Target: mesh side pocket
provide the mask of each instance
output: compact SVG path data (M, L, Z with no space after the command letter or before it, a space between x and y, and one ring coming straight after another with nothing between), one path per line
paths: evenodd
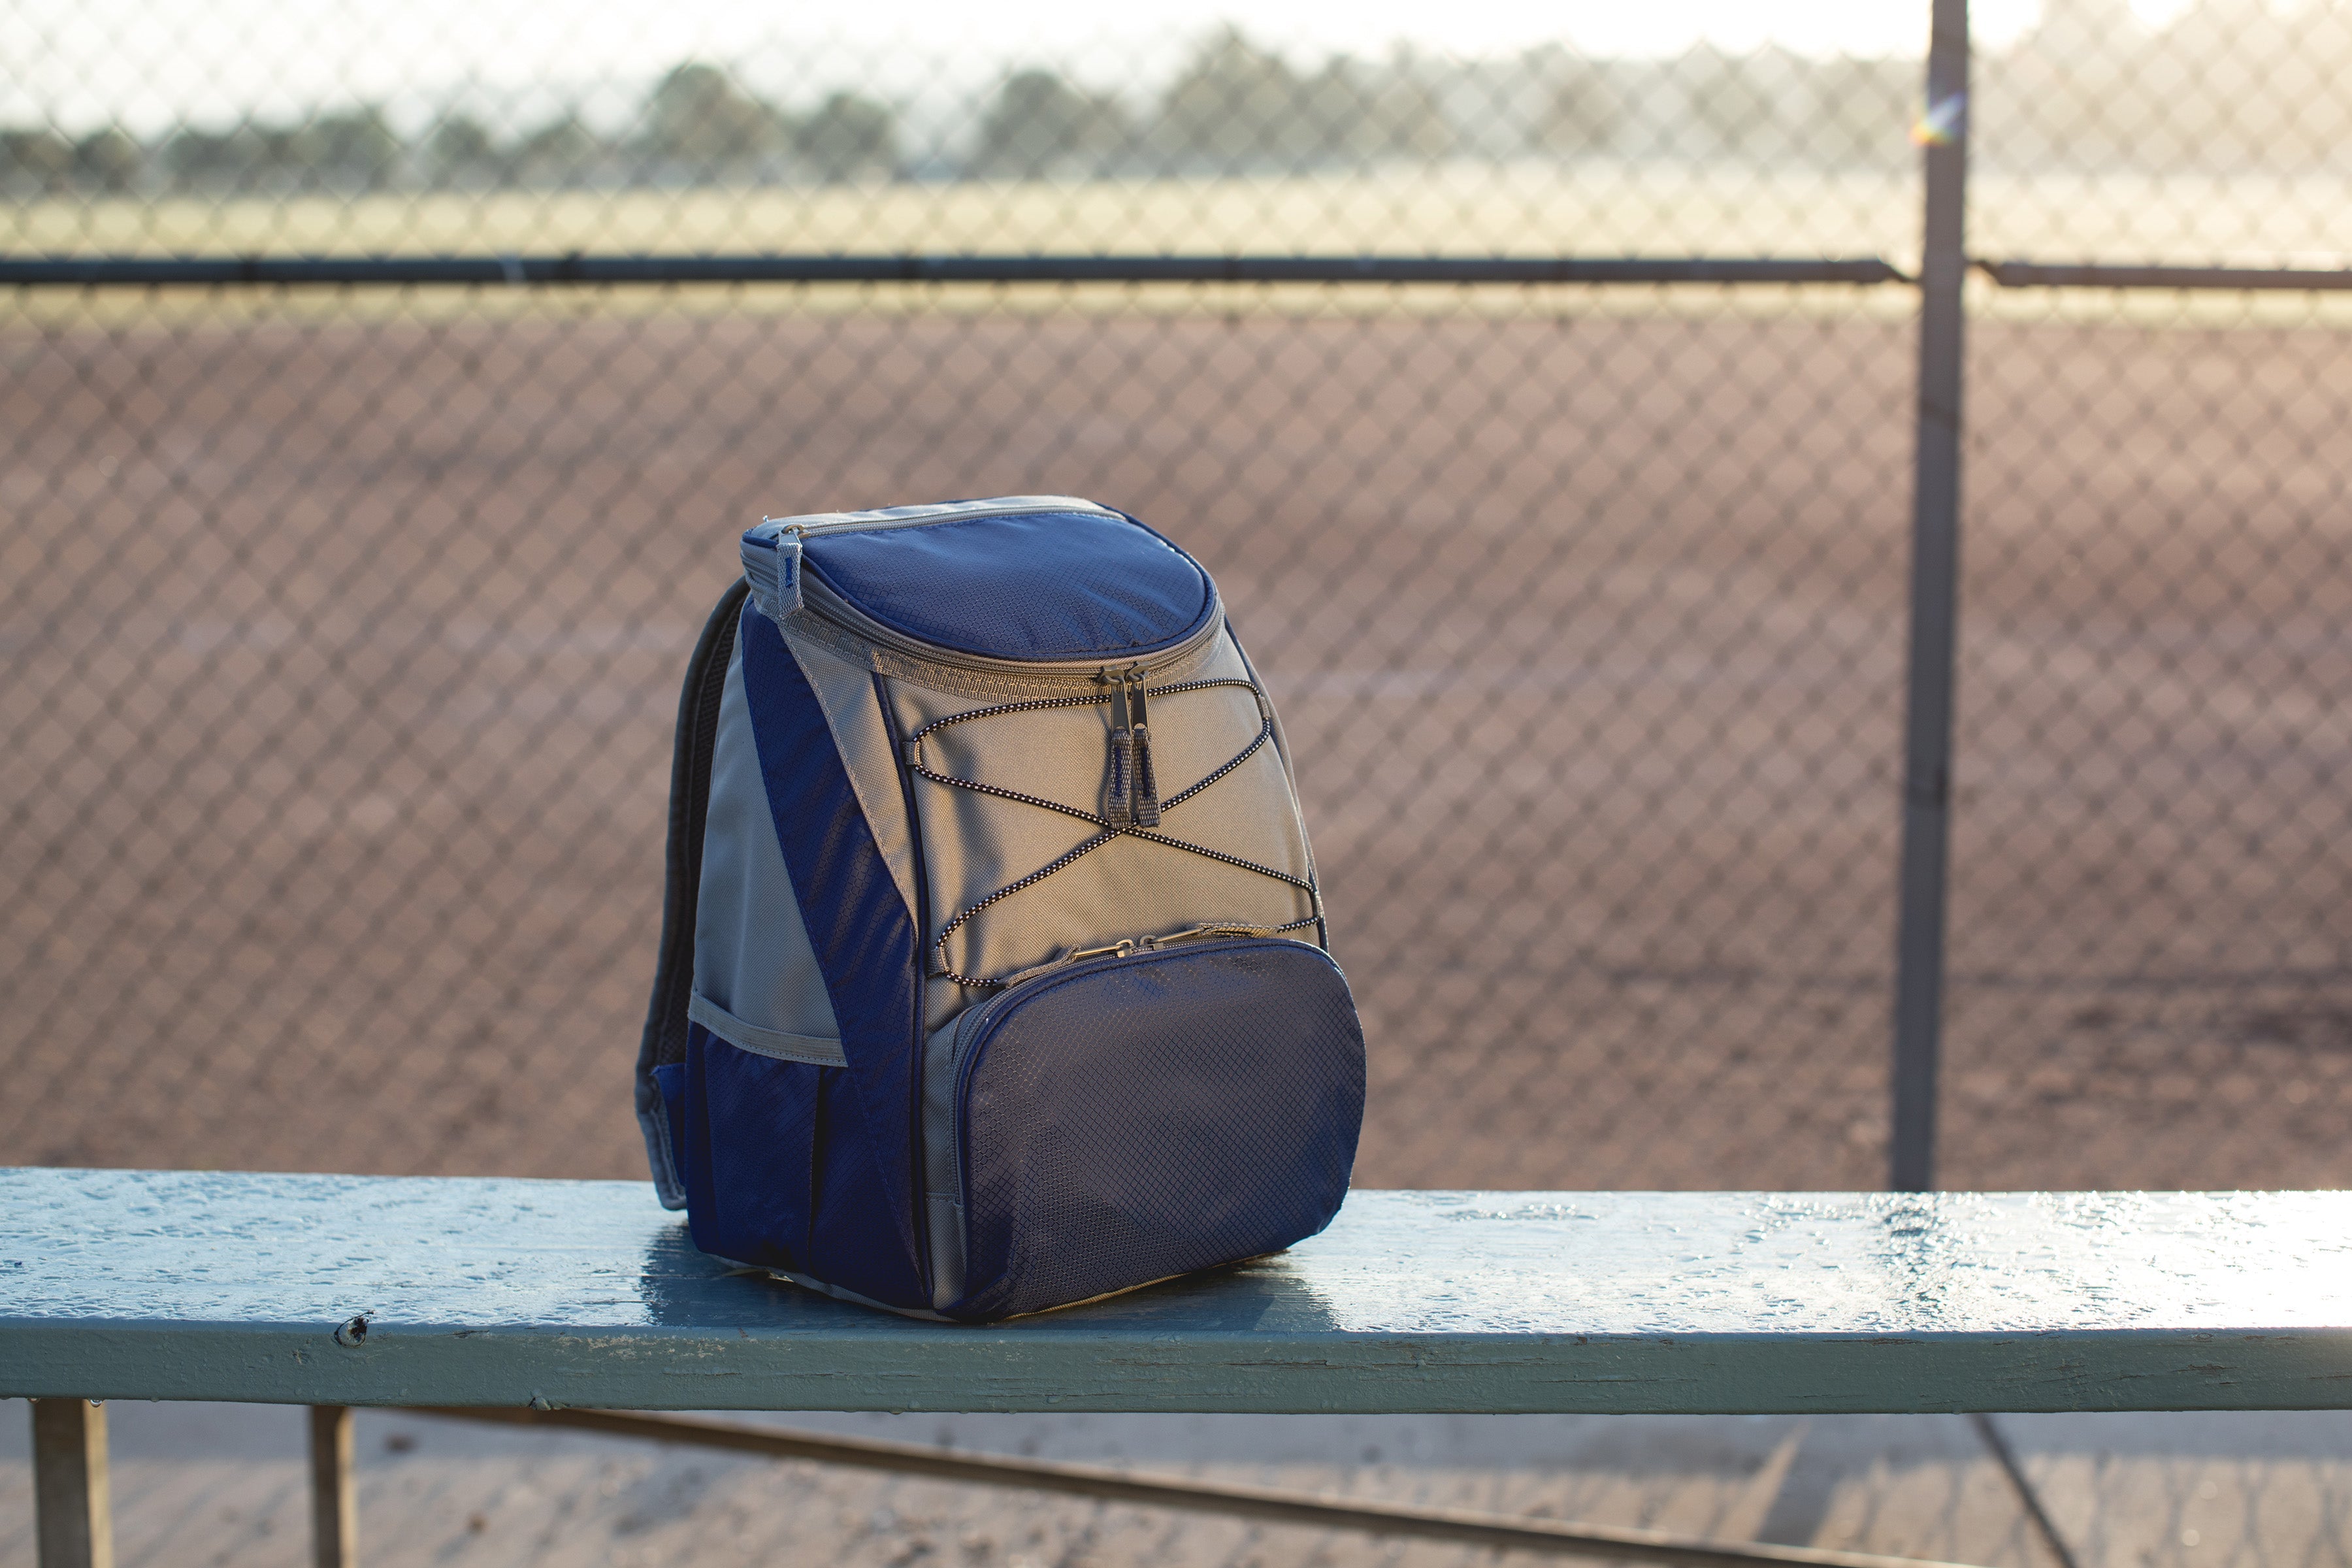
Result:
M805 1268L809 1258L822 1075L840 1070L761 1056L740 1049L698 1023L690 1026L684 1123L689 1226L696 1247L723 1258L776 1268Z

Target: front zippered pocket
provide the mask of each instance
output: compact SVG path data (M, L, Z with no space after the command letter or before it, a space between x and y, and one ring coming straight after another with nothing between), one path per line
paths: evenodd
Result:
M941 1307L951 1316L988 1320L1064 1305L1284 1247L1324 1227L1344 1196L1360 1121L1364 1080L1362 1037L1343 976L1320 948L1280 938L1223 936L1066 962L969 1010L953 1030L950 1140L962 1239L960 1296Z
M927 1064L926 1074L937 1070L949 1087L951 1099L960 1103L963 1092L961 1071L966 1050L1003 1009L1017 999L1022 985L1056 978L1078 964L1165 951L1175 944L1211 939L1272 939L1278 934L1274 929L1216 921L1162 935L1124 940L1097 948L1068 950L1045 963L1006 978L1000 984L1006 988L963 1010L948 1028L943 1058L937 1066ZM950 1131L937 1141L948 1164L944 1189L961 1198L963 1173L959 1137Z

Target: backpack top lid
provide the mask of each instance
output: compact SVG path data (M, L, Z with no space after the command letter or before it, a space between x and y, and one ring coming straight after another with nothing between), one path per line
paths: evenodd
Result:
M1216 595L1207 574L1187 554L1134 519L1074 498L1039 497L772 521L754 532L798 529L803 569L853 607L891 629L936 647L983 658L1028 661L1117 660L1146 656L1180 645L1199 632L1216 611Z

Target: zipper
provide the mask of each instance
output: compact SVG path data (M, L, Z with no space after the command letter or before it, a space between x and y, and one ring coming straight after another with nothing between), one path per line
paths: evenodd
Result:
M762 518L761 526L776 525L777 532L814 533L855 531L874 531L929 524L992 515L1012 515L1046 511L1072 511L1117 518L1123 515L1082 498L1065 496L998 497L989 500L881 509L867 511L807 514L778 518Z
M1068 948L1055 957L1009 976L1001 983L1003 989L967 1011L962 1017L994 1009L1009 996L1013 988L1087 960L1103 957L1123 957L1159 951L1181 942L1213 938L1246 939L1270 939L1278 936L1284 928L1233 922L1207 922L1169 933L1126 939L1107 945L1085 949ZM961 1041L962 1031L960 1024L957 1038Z
M1005 993L1001 993L966 1010L958 1019L950 1042L948 1068L950 1084L948 1142L950 1192L968 1209L968 1198L964 1189L964 1102L967 1050L996 1010ZM1040 969L1059 966L1049 963ZM965 1238L968 1250L969 1235Z
M1087 949L1070 948L1054 958L1006 978L1003 990L966 1010L960 1018L950 1044L950 1067L960 1081L963 1054L969 1044L1016 994L1018 987L1095 959L1120 959L1159 952L1180 942L1213 938L1245 939L1275 939L1276 928L1230 922L1209 922L1162 935L1121 940L1114 943Z

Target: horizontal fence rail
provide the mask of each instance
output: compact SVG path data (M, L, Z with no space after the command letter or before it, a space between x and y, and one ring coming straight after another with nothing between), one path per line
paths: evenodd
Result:
M2069 288L2229 290L2352 290L2352 269L2223 268L2160 265L2091 264L1975 259L1973 265L2002 288Z
M571 1430L919 1476L940 1480L1038 1490L1121 1503L1217 1513L1286 1524L1425 1539L1526 1553L1608 1558L1681 1568L1955 1568L1954 1564L1874 1553L1688 1537L1647 1529L1613 1527L1324 1496L1300 1491L1136 1475L1099 1467L950 1452L915 1444L817 1435L692 1417L603 1410L418 1406L411 1414L492 1424Z
M1911 281L1906 275L1882 258L1474 257L1131 255L573 255L547 256L201 257L68 256L0 258L0 286L41 287L541 285L545 284L971 283L1783 284L1878 284Z
M1540 285L1677 284L1852 285L1916 284L1916 278L1880 258L1495 257L877 254L873 255L567 255L315 256L106 256L0 257L0 287L32 288L536 286L791 283L1150 283ZM1971 258L1969 264L2004 289L2058 288L2315 291L2352 290L2352 269L2041 262Z

